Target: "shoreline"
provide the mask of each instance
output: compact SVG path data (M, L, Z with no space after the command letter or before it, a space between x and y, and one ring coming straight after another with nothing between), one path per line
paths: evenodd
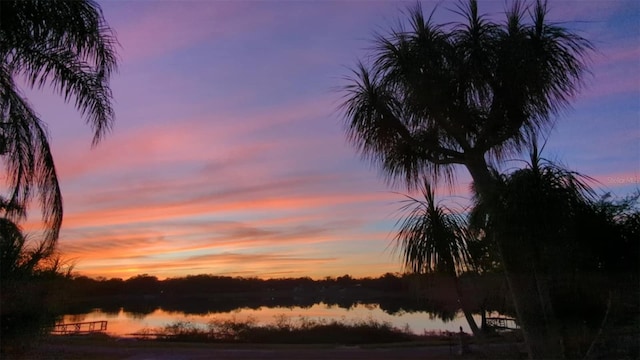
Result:
M35 349L27 354L27 359L66 360L93 359L98 360L142 360L146 359L167 360L242 359L344 359L382 360L391 358L398 359L480 359L486 356L475 344L469 344L470 353L459 355L459 346L455 341L445 345L440 342L427 340L397 343L384 343L349 345L327 344L275 344L253 343L217 343L177 342L115 338L104 335L102 336L50 336L42 340ZM500 355L499 359L513 359L520 355L521 344L512 342L495 342L482 349Z

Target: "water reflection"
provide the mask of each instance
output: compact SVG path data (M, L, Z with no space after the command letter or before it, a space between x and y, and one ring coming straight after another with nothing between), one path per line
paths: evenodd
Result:
M382 308L380 304L352 304L346 307L336 304L329 304L321 302L302 306L265 306L234 308L224 311L202 311L194 312L192 307L188 312L160 307L134 307L120 308L115 312L113 308L103 309L94 309L82 314L65 315L61 320L65 323L88 321L108 320L108 333L117 336L125 336L145 329L160 328L178 321L187 321L204 326L212 320L228 320L245 321L252 318L259 324L272 324L286 317L296 321L302 317L312 320L325 321L330 321L334 320L349 323L358 321L375 320L381 322L387 322L398 328L407 328L418 334L435 331L457 331L461 325L468 333L468 325L463 315L454 311L441 311L437 313L424 311L413 311L400 308L391 311ZM480 321L478 315L476 321Z

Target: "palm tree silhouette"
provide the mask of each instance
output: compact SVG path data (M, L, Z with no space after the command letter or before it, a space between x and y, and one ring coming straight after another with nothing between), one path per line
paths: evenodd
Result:
M548 22L546 1L539 0L530 6L516 1L505 13L507 18L501 23L489 21L485 15L479 14L476 0L465 3L460 3L454 11L464 18L463 22L443 25L433 24L431 16L426 19L419 4L409 10L408 28L402 25L392 29L389 34L376 36L372 55L367 63L359 63L344 88L345 98L341 106L345 116L347 136L364 157L380 167L389 182L406 184L409 189L418 188L422 176L427 175L435 182L441 179L453 183L455 166L464 166L472 177L476 190L480 196L489 196L496 191L497 182L491 167L509 156L519 154L530 145L532 138L551 129L555 116L568 107L571 99L580 89L587 69L586 58L592 47L587 40L559 25ZM545 329L537 327L536 313L525 312L519 304L531 300L528 296L513 289L514 300L531 358L557 357L558 348L538 337ZM505 269L509 278L511 272L507 265Z
M408 271L419 274L436 272L450 276L453 282L459 304L474 335L482 336L469 308L466 303L459 279L459 275L463 272L474 269L473 261L468 250L468 244L472 240L465 217L436 201L434 191L426 179L420 189L424 200L408 196L407 202L401 209L406 215L398 222L399 228L395 238L397 247L400 251L403 264Z
M43 334L54 325L55 320L60 316L61 302L55 294L61 295L60 287L64 278L70 276L72 268L68 263L63 262L60 256L48 250L46 241L41 241L34 245L15 222L0 215L0 301L1 305L0 310L0 356L8 358L24 358L24 352L34 343L34 339ZM16 205L7 202L0 197L0 211Z
M488 196L476 195L470 218L473 229L480 229L500 248L501 262L510 271L509 286L521 295L515 299L523 313L538 315L529 319L538 330L532 337L537 336L560 340L563 334L554 307L554 293L566 292L571 283L569 273L580 267L578 254L588 252L584 245L584 238L578 235L581 216L592 207L595 193L587 183L590 178L567 169L541 157L535 140L530 155L530 160L524 168L497 177L496 191ZM571 339L566 339L557 351L566 355Z
M48 83L67 101L72 101L94 131L93 144L97 144L109 129L114 119L109 83L110 75L115 71L117 61L115 52L116 40L112 31L105 21L99 5L91 0L64 1L16 0L0 1L0 152L8 175L7 180L10 192L8 202L19 205L8 208L7 215L16 220L26 217L26 206L36 193L39 200L45 226L45 250L52 251L58 237L63 215L62 200L55 167L49 144L45 125L23 95L16 83L16 79L23 79L30 88L41 88Z
M419 187L422 174L452 180L454 165L462 165L467 168L480 192L490 191L492 179L489 165L528 148L530 136L552 127L554 116L569 105L569 100L581 87L586 68L584 57L592 47L589 42L561 27L548 23L546 3L538 1L531 10L518 2L507 11L505 23L492 23L478 13L476 0L470 0L466 7L460 5L458 11L468 22L445 26L431 23L431 18L425 18L419 4L409 11L410 30L399 26L386 37L378 34L370 64L359 63L344 88L345 99L341 106L345 115L348 137L364 157L379 165L390 182L401 181L411 188ZM527 9L532 11L530 23L524 19Z

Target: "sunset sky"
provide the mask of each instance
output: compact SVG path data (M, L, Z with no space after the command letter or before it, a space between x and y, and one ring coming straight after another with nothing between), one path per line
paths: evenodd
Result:
M382 1L101 1L106 19L116 32L121 46L119 71L112 79L116 116L115 129L96 148L90 148L92 132L76 110L51 91L24 91L48 125L64 199L65 216L59 244L62 255L75 263L75 271L83 275L126 278L143 272L161 278L203 273L221 275L271 277L375 276L402 270L392 245L394 224L398 218L403 189L388 187L374 167L362 160L345 139L342 116L337 109L342 97L338 89L357 60L366 57L374 32L388 30L414 2ZM587 79L588 87L575 99L573 108L560 116L543 155L598 180L600 189L624 196L640 186L640 4L634 1L552 1L550 18L578 31L598 48L592 57L592 76ZM440 3L434 19L441 23L460 19L450 11L456 3L427 1L422 4L427 12ZM470 179L461 168L452 201L464 206ZM501 20L505 1L480 1L480 10ZM504 164L503 170L522 165L515 161ZM440 190L442 196L451 195L447 189Z

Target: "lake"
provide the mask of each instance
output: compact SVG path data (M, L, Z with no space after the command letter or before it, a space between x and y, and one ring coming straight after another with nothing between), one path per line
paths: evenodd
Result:
M444 321L433 314L422 311L409 312L401 311L391 314L382 310L378 304L356 304L347 308L320 302L310 306L302 307L297 306L287 307L279 307L239 308L232 311L201 314L188 314L176 311L166 311L159 307L147 314L128 312L123 309L117 312L105 312L98 308L84 314L66 315L62 318L62 323L70 323L108 320L107 334L121 337L140 332L144 329L160 328L181 321L187 321L204 326L212 320L231 320L244 321L248 319L253 319L259 324L273 324L284 317L295 324L301 318L320 321L330 321L335 320L348 323L371 320L390 323L393 327L406 328L415 333L446 331L457 332L461 325L465 332L471 332L462 313L457 313L452 320ZM476 321L480 323L480 316L476 315Z

